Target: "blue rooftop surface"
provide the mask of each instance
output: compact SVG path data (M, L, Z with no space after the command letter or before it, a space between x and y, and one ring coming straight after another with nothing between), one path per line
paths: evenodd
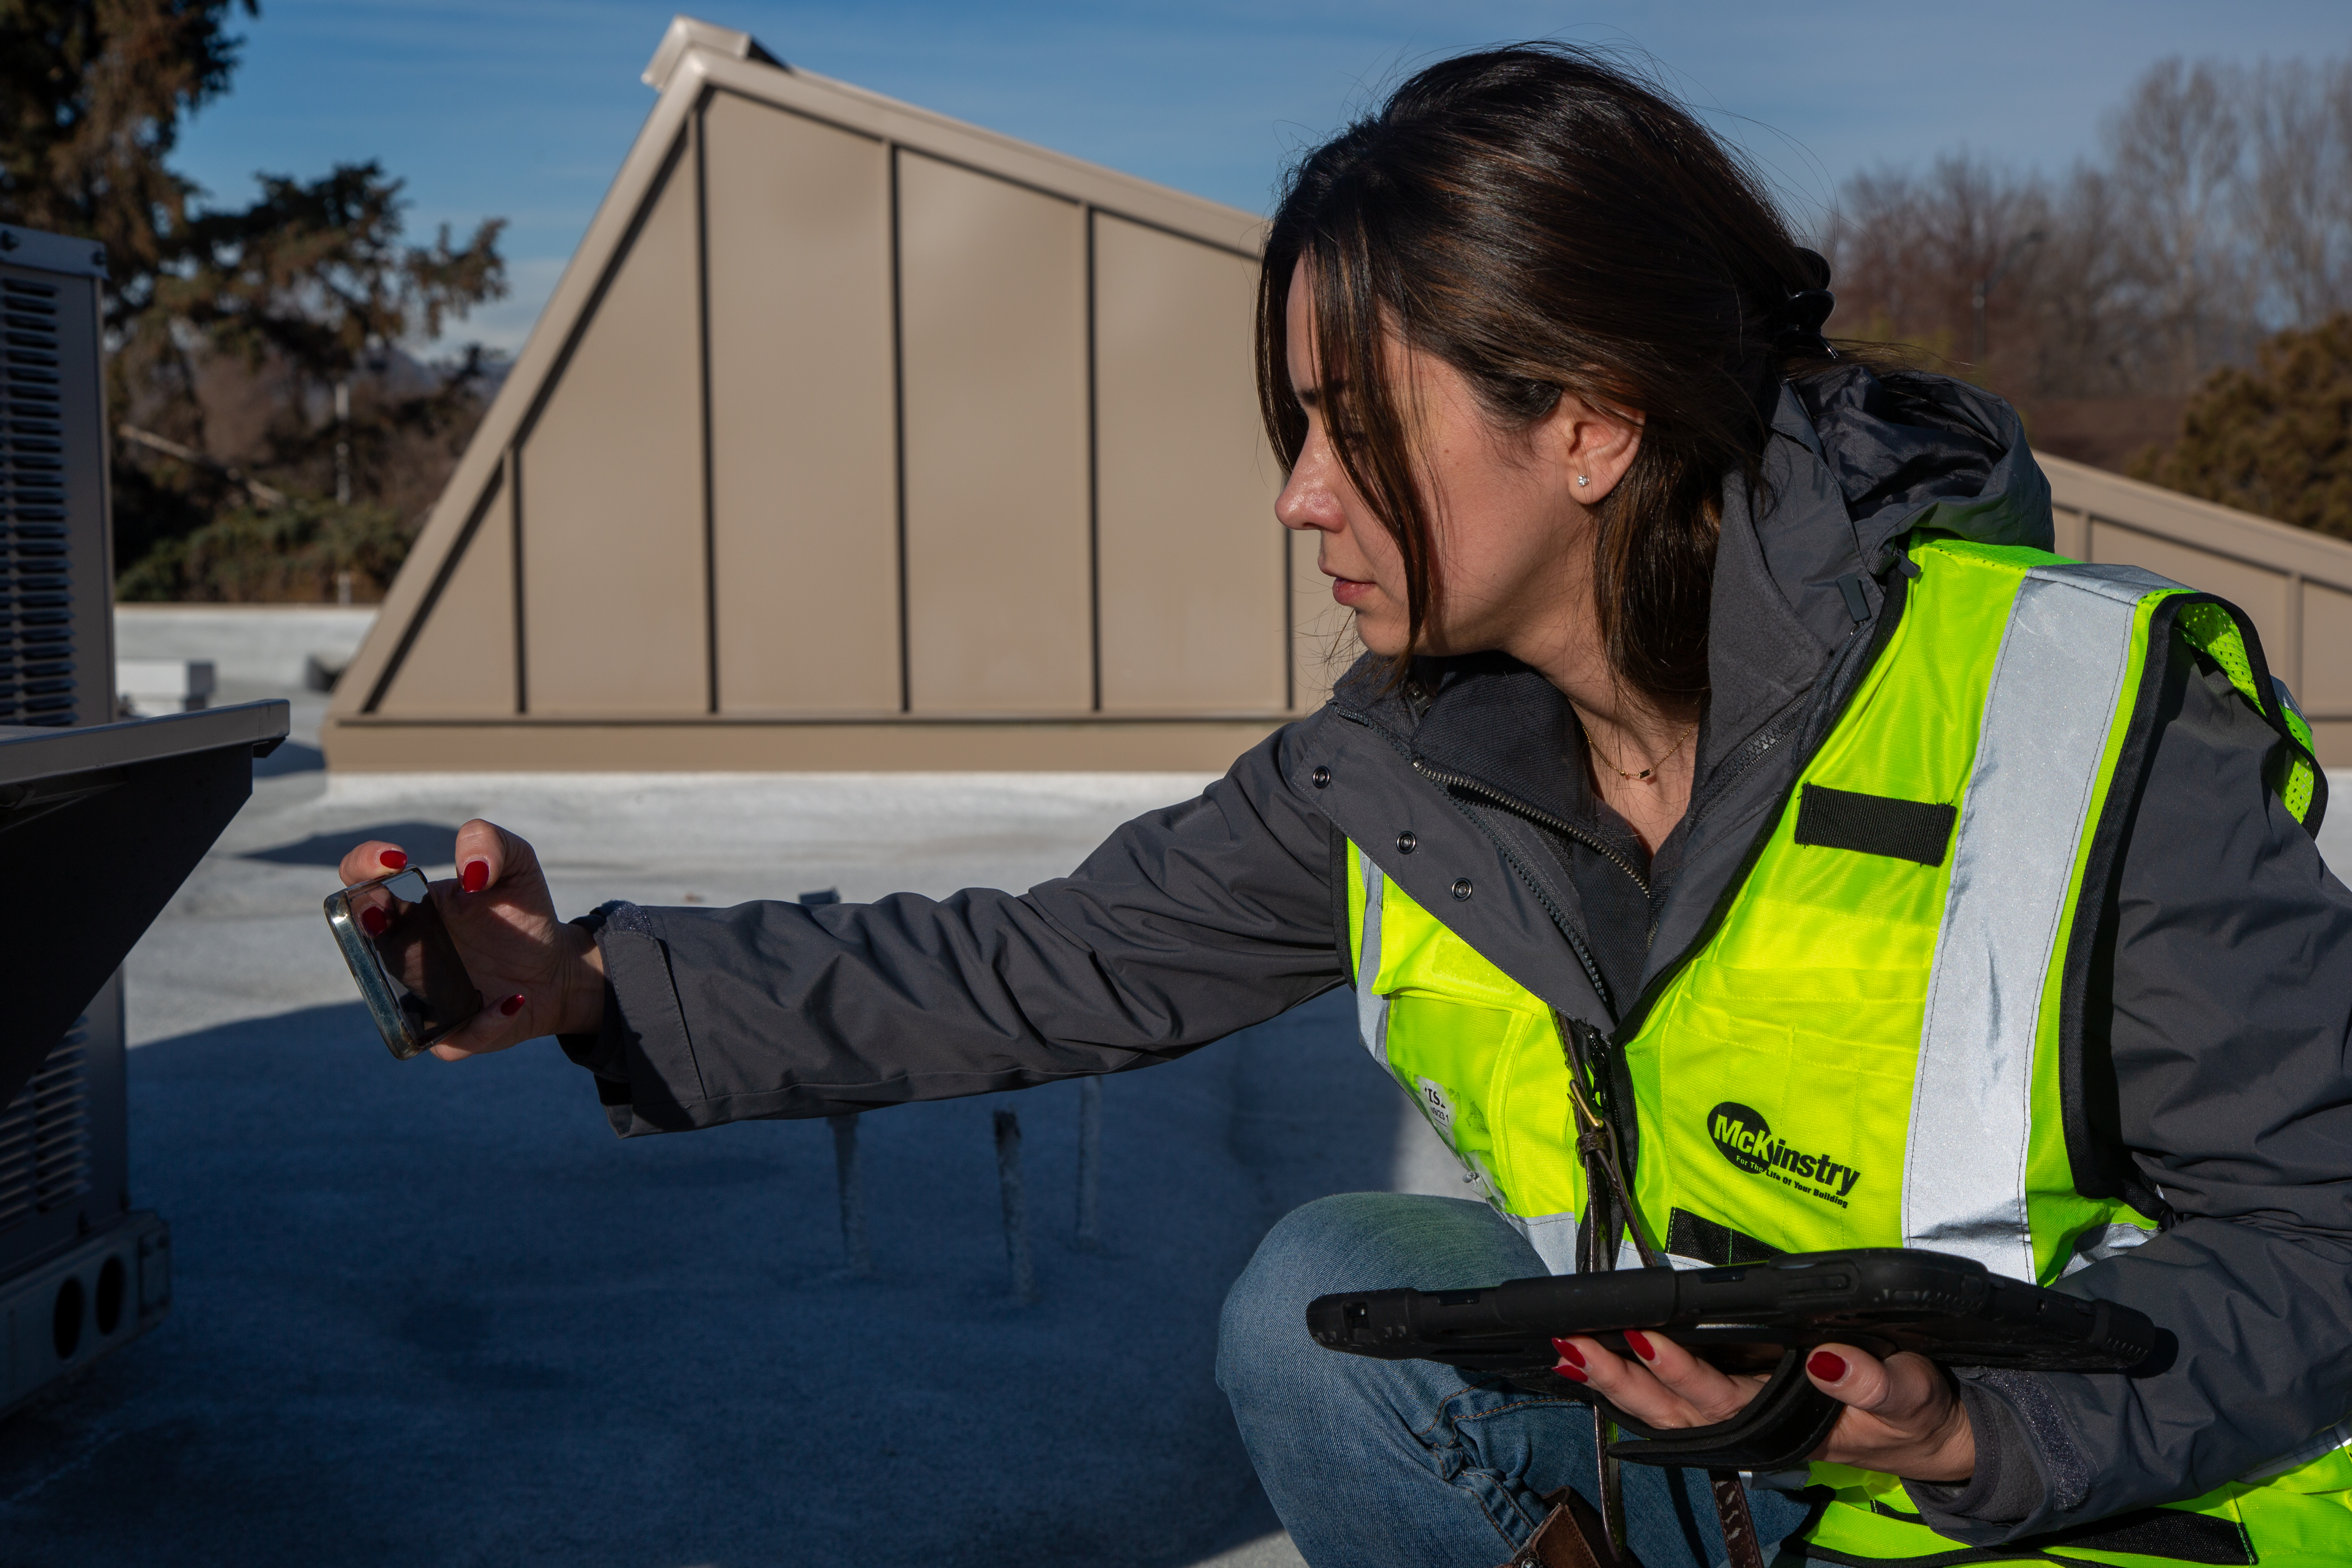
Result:
M763 1122L622 1142L612 1136L588 1079L545 1040L473 1063L395 1062L375 1039L316 910L332 879L319 848L384 823L446 829L479 809L535 838L567 910L607 897L718 903L836 885L853 900L899 887L1015 886L1066 869L1113 823L1198 787L1181 777L327 779L312 770L260 778L252 802L129 963L132 1197L173 1226L175 1302L159 1329L0 1424L0 1562L79 1564L535 1563L640 1564L1294 1564L1212 1382L1216 1315L1224 1290L1274 1218L1324 1192L1459 1180L1428 1163L1434 1142L1357 1044L1342 992L1174 1063L1105 1081L1100 1252L1074 1249L1077 1086L893 1110L861 1118L861 1160L875 1277L848 1277L838 1226L833 1141L824 1121ZM1041 1300L1012 1300L990 1113L1015 1109Z

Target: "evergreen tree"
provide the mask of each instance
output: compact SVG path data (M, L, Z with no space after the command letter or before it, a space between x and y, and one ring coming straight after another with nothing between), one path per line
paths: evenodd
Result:
M226 30L235 11L257 16L257 0L0 0L0 220L100 240L110 258L109 324L118 328L149 307L156 275L185 256L188 204L197 188L166 166L184 118L227 90L239 41Z
M399 563L383 540L407 537L416 519L392 508L391 476L445 468L478 415L486 358L478 347L422 377L398 346L438 338L448 321L506 292L498 220L485 221L461 247L445 227L429 246L403 245L401 184L374 162L339 165L316 181L261 174L259 197L244 207L200 208L201 189L168 166L184 118L228 90L240 40L228 31L239 13L258 16L257 0L0 0L0 220L93 238L108 247L109 393L115 440L116 556L126 591L147 596L241 596L240 586L276 582L303 597L332 590L233 555L291 539L370 541L346 562L305 547L326 584L344 571L372 597ZM236 363L277 400L258 448L224 456L208 443L198 379L206 363ZM313 504L279 527L256 525L283 491L355 514L339 523ZM199 578L181 567L199 561L217 567ZM227 456L272 483L253 483Z
M2261 343L2253 368L2225 368L2211 375L2190 402L2179 442L2139 461L2137 475L2180 491L2352 541L2352 311L2307 331L2287 330Z

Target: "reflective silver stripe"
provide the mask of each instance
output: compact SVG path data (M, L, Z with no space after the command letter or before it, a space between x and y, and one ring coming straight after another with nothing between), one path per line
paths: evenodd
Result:
M2352 1417L2323 1431L2290 1453L2244 1474L2239 1479L2242 1484L2252 1485L2300 1468L2340 1447L2352 1446Z
M1505 1212L1504 1217L1526 1237L1549 1271L1556 1276L1576 1272L1578 1222L1574 1213L1563 1213L1523 1218Z
M2103 754L2126 679L2136 606L2147 594L2177 586L2135 567L2047 566L2032 569L2019 586L1994 668L1953 853L1953 867L1929 984L1906 1154L1903 1210L1904 1243L1972 1258L2001 1275L2029 1281L2036 1275L2025 1191L2034 1049L2043 988L2064 914L2073 864L2099 783Z
M1647 1267L1630 1237L1621 1239L1616 1267L1622 1271ZM1714 1268L1719 1266L1704 1260L1662 1251L1659 1255L1669 1268L1677 1270L1690 1270Z
M2073 1255L2062 1268L2062 1275L2070 1275L2096 1262L2105 1261L2151 1239L2153 1234L2141 1226L2126 1222L2117 1222L2084 1234L2076 1239Z
M1580 1221L1572 1212L1525 1218L1501 1210L1504 1218L1520 1232L1528 1240L1552 1274L1575 1273ZM1646 1267L1631 1240L1622 1240L1616 1267L1626 1271ZM1717 1266L1706 1261L1668 1253L1662 1255L1670 1268L1679 1270L1703 1269Z
M1385 879L1369 856L1360 849L1358 861L1364 891L1360 946L1357 965L1357 1008L1360 1041L1382 1071L1395 1078L1385 1047L1391 1001L1374 988L1381 966L1381 941ZM1408 1096L1450 1152L1461 1163L1466 1184L1525 1235L1530 1234L1528 1222L1509 1213L1490 1172L1475 1154L1464 1153L1456 1145L1451 1129L1425 1097L1407 1089ZM1549 1232L1544 1240L1529 1236L1538 1253L1549 1260ZM1444 1094L1443 1087L1423 1079L1423 1090ZM1572 1261L1574 1251L1572 1232L1563 1257Z
M1381 931L1384 879L1370 856L1359 849L1359 860L1364 893L1356 989L1360 1038L1368 1051L1385 1071L1388 1066L1386 1040L1389 1000L1374 989L1381 964Z

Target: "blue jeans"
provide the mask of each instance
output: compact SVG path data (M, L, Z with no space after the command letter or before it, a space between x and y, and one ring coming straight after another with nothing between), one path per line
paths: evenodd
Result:
M1333 1291L1407 1286L1426 1290L1481 1287L1548 1272L1526 1240L1482 1203L1388 1193L1328 1196L1294 1211L1271 1229L1228 1297L1222 1318L1217 1374L1271 1503L1312 1568L1496 1568L1522 1545L1545 1516L1540 1496L1568 1485L1598 1500L1591 1407L1430 1362L1384 1362L1326 1351L1306 1335L1303 1309L1313 1297ZM1705 1472L1631 1465L1622 1468L1629 1544L1646 1568L1716 1568L1727 1559ZM1787 1494L1750 1488L1749 1503L1766 1554L1806 1519L1807 1505Z

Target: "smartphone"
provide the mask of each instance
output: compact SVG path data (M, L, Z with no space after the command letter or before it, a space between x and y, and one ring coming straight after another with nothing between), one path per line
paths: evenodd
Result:
M323 902L327 921L388 1049L399 1060L415 1057L478 1014L484 1004L432 900L423 872L412 868L337 890Z

